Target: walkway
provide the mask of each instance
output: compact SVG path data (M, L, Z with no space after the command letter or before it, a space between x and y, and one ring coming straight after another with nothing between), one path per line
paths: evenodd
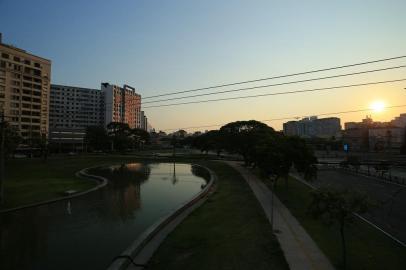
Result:
M295 218L291 214L288 209L284 206L276 196L274 196L274 228L275 234L285 255L285 257L289 265L291 270L307 270L311 269L318 270L325 270L334 269L330 262ZM268 187L257 177L247 169L241 166L239 162L226 161L226 163L236 169L245 179L250 186L265 212L268 219L271 222L272 207L271 202L272 194Z

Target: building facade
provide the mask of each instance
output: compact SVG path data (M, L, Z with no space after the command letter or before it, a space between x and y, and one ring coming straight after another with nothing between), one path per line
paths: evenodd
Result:
M130 128L141 128L141 95L137 94L135 88L125 85L122 87L114 85L107 83L101 83L101 90L104 94L105 98L105 119L104 123L107 125L112 122L117 122L124 123L128 124Z
M378 152L388 150L395 150L395 151L399 150L403 143L404 137L404 129L399 127L387 126L389 127L383 127L371 128L368 130L369 136L369 142L370 150Z
M51 61L47 59L34 55L13 46L2 43L0 33L0 114L4 114L7 120L19 133L24 140L28 140L35 137L48 135L49 117L50 84L51 76Z
M50 142L53 143L53 147L62 151L69 151L84 150L85 146L84 140L86 133L86 128L90 126L106 126L112 122L116 122L127 123L130 128L140 128L147 127L147 118L144 112L141 112L141 96L135 92L135 88L125 85L121 87L107 83L101 83L101 89L93 89L71 86L53 84L51 87L50 102L50 115L49 132Z
M366 151L381 152L385 151L394 152L398 152L405 142L406 122L406 114L400 114L400 116L388 122L374 122L371 117L367 117L360 122L351 122L345 123L345 129L343 132L343 143L348 145L349 149L352 151Z
M97 89L92 89L62 85L55 85L51 85L50 102L50 111L49 132L50 142L58 144L70 144L76 148L82 147L86 129L89 126L104 126L104 93Z
M140 121L141 120L140 126L139 128L144 130L146 131L150 130L148 128L148 120L146 116L144 111L141 111Z
M317 117L313 116L314 117L304 118L298 121L290 121L283 124L284 134L290 136L298 136L306 138L318 137L321 138L330 138L337 135L341 129L340 119L335 117L318 119Z
M391 125L395 127L406 128L406 113L403 113L401 114L390 122Z

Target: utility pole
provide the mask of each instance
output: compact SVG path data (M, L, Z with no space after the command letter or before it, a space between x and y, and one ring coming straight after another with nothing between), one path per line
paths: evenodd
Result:
M270 180L272 181L271 186L271 229L273 233L274 230L274 179Z
M0 147L0 203L1 205L4 201L4 188L5 170L5 126L6 124L4 118L5 118L4 113L5 112L2 112L0 118L1 119L0 126L1 130Z

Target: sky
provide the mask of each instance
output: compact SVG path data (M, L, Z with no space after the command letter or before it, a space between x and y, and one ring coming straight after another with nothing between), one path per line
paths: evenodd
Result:
M120 85L127 84L135 87L142 97L215 85L255 79L392 57L406 55L405 15L406 1L400 0L376 1L372 0L330 1L262 1L256 0L248 1L216 0L195 1L87 0L38 0L34 1L0 0L0 30L3 34L3 42L22 48L32 53L52 60L52 83L94 88L100 88L101 81ZM389 106L406 104L406 82L341 89L322 92L305 93L144 109L150 123L158 130L173 129L226 123L238 120L262 120L286 117L296 117L368 108L372 102L379 100ZM406 78L405 67L388 71L296 84L179 100L179 102L308 89ZM327 76L402 65L406 65L406 58L377 64L243 85L244 87ZM366 112L337 115L343 122L359 121L368 114L375 120L386 121L406 111L405 107L396 109L387 109L380 113ZM278 130L282 128L283 121L269 121L268 124ZM235 86L196 93L201 93L240 88Z

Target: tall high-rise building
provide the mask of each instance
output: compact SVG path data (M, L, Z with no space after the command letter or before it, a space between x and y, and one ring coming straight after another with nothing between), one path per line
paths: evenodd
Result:
M26 140L35 137L43 135L48 136L49 116L50 83L51 75L51 61L47 59L31 54L23 50L7 44L2 43L0 33L0 113L4 113L11 126L15 127L22 137Z
M127 123L130 128L142 128L147 126L147 117L140 111L141 101L141 96L135 92L134 88L127 85L121 87L102 82L101 89L93 89L71 86L51 84L50 103L50 122L49 131L50 142L61 151L75 151L79 149L84 149L85 145L84 139L86 134L86 128L90 126L106 126L112 122L116 122Z
M50 111L49 132L50 142L58 144L79 144L75 147L81 147L82 145L87 126L104 126L104 94L101 90L70 86L51 84L50 101Z
M101 89L105 96L105 124L107 125L112 122L116 122L127 123L130 128L140 128L141 124L141 95L137 94L134 88L125 84L123 87L106 83L101 83Z
M148 131L148 123L147 116L146 116L144 111L141 111L141 115L140 117L141 123L139 128L144 130Z

